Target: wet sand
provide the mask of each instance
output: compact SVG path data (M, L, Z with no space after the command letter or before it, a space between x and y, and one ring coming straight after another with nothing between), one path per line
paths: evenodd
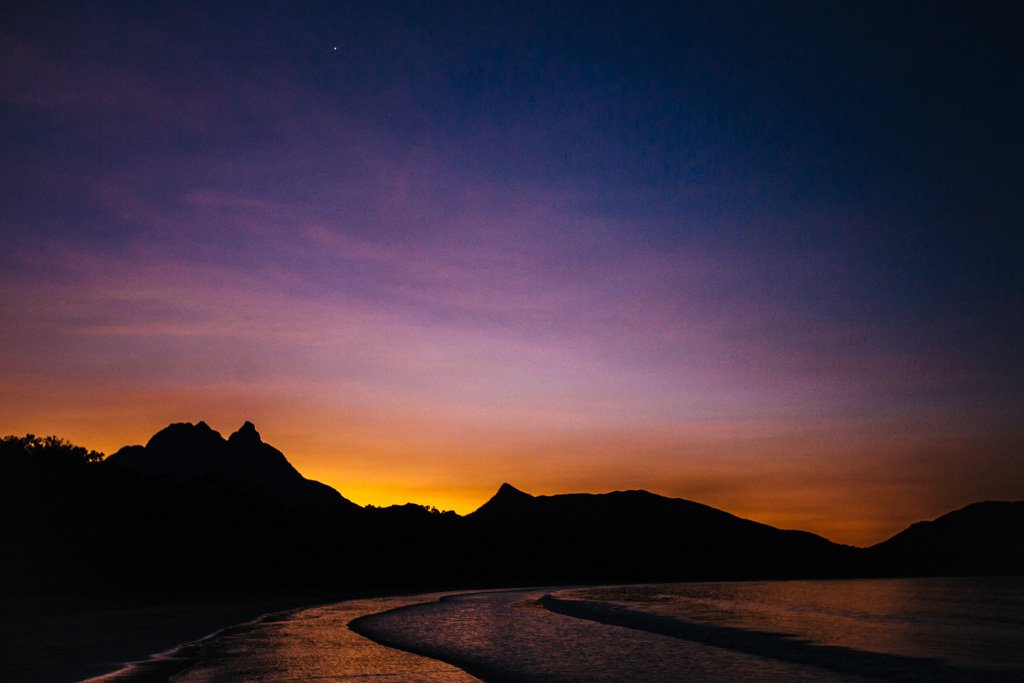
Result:
M664 683L724 682L773 683L784 680L790 683L863 683L864 678L805 665L759 657L728 649L556 613L546 608L539 600L557 587L486 592L466 592L363 616L349 622L349 628L379 644L446 662L491 683L621 683L633 681L658 681Z
M5 599L0 602L0 680L47 683L78 681L113 672L129 662L145 660L150 656L202 638L224 628L253 620L265 614L339 600L321 596L277 596L258 598L213 598L176 602L166 598L157 602L117 598L59 598Z

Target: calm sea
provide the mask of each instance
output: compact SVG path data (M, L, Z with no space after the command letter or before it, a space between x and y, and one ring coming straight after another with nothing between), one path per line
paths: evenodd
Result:
M340 681L658 681L1024 681L1024 577L664 584L590 588L501 591L353 601L297 611L233 628L169 656L177 656L189 666L171 679L182 682L323 680Z

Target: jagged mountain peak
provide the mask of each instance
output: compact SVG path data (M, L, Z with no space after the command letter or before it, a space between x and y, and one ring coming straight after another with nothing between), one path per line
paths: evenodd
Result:
M202 420L194 424L189 422L173 423L162 429L152 436L146 444L146 448L163 451L171 451L203 449L214 447L225 442L222 435Z
M503 517L520 513L525 508L530 507L531 503L537 499L533 496L518 489L506 482L502 484L494 495L478 509L469 515L480 520L480 518Z
M501 484L501 485L491 500L499 499L518 498L534 498L532 496L506 482Z
M288 461L282 453L262 440L253 423L247 421L227 440L201 420L197 423L174 423L156 433L144 446L125 447L107 459L110 463L130 468L144 476L166 476L181 482L217 477L259 490L288 505L311 506L329 509L341 507L358 508L329 486L304 478Z
M229 436L228 441L229 443L241 445L255 445L263 443L261 437L254 424L247 420L238 430Z

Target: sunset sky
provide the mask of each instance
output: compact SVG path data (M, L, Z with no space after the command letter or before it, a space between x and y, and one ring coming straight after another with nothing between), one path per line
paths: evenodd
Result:
M809 529L841 542L864 544L978 499L1024 499L1024 24L1019 3L767 2L740 3L536 2L106 3L3 2L0 24L0 434L54 434L104 452L141 442L170 422L204 420L226 436L248 419L304 473L363 505L418 502L469 513L507 481L536 494L637 488L692 499L778 526Z

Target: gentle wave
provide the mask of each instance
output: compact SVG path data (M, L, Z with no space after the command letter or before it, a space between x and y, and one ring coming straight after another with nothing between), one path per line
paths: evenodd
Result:
M1016 671L1024 678L1024 580L1020 577L937 578L724 582L655 584L591 588L562 592L557 597L611 603L638 610L694 622L758 631L778 632L814 643L920 659L937 659L955 668Z
M80 681L80 683L123 683L134 681L172 680L175 676L196 665L202 659L204 646L209 642L260 624L287 620L295 613L300 612L302 607L265 614L251 620L224 627L197 639L173 647L165 651L153 654L146 659L124 663L122 667L114 671Z
M740 652L559 614L548 609L539 600L549 589L451 595L434 602L406 606L386 612L364 616L350 622L351 629L380 644L448 662L490 683L616 682L641 681L678 682L721 682L725 681L815 683L826 681L862 681L862 677L824 670L799 663L770 660Z
M438 594L355 599L336 603L276 612L222 629L205 637L173 648L140 661L127 664L117 671L91 679L87 683L151 683L157 681L179 683L218 683L232 681L277 683L319 680L388 683L469 683L475 679L464 672L437 660L414 656L378 645L347 629L348 622L363 614L379 612L412 602L433 601Z
M330 680L335 682L372 680L378 683L468 683L475 680L463 671L433 659L425 658L383 647L358 635L346 627L350 621L364 614L379 612L410 603L436 599L438 594L357 599L295 611L276 618L257 621L228 631L202 642L201 655L195 664L172 679L175 683L217 683L229 681L280 683L286 681Z
M218 683L222 681L298 681L302 680L436 682L483 680L493 683L614 682L642 681L723 683L727 681L811 683L826 681L1019 681L1024 671L1017 644L1024 635L1015 606L1024 586L1019 580L989 581L963 579L942 581L896 580L861 582L760 582L544 588L362 599L280 613L230 628L127 669L106 681L171 679L183 683ZM952 639L966 630L946 627L974 624L975 632L961 644ZM971 638L984 635L993 645L981 646Z
M546 608L559 614L681 639L775 660L817 667L838 673L880 678L892 681L972 682L977 681L1020 681L1020 672L978 670L951 666L937 660L857 650L845 647L817 644L785 634L689 621L670 616L642 611L617 604L588 600L558 598L548 594L538 600Z

